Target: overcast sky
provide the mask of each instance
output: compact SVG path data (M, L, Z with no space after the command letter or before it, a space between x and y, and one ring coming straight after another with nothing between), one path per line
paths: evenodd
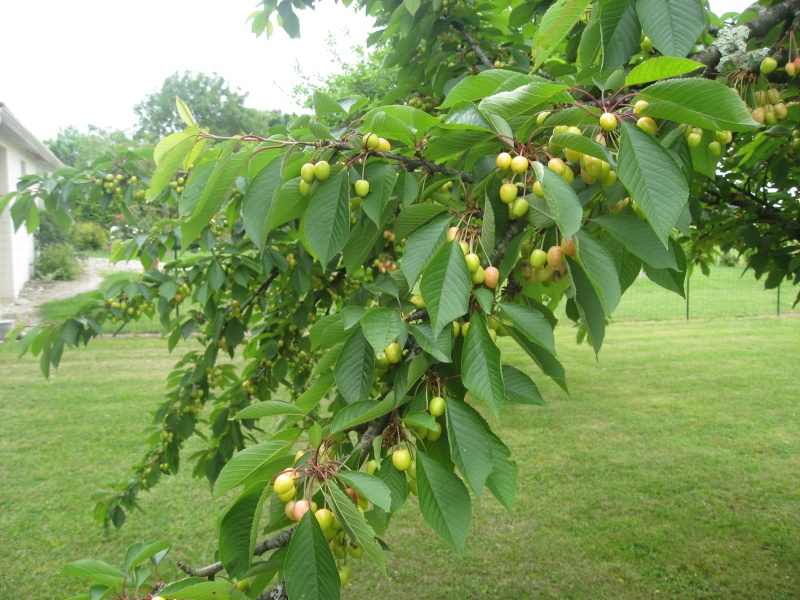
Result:
M272 39L254 37L245 19L256 9L257 0L139 0L130 3L113 0L6 0L0 14L0 98L30 131L42 139L53 137L60 127L93 125L128 130L136 124L132 106L160 87L164 79L177 71L216 72L241 91L250 93L246 104L255 108L300 111L291 98L292 86L297 82L296 67L310 76L332 70L326 39L333 33L338 39L336 51L348 57L353 45L364 45L371 20L330 0L323 0L315 11L300 12L302 39L292 41L277 26ZM740 11L752 2L748 0L712 0L711 5L715 12Z

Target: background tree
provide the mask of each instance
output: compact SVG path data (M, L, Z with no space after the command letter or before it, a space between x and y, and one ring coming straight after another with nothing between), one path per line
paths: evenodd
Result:
M176 104L185 128L160 142L154 153L156 171L141 178L150 201L171 201L181 213L119 249L118 257L139 258L145 268L181 249L176 259L96 298L71 320L42 326L22 339L49 373L66 347L88 342L110 321L116 324L158 313L170 351L186 340L150 437L150 448L119 488L97 497L98 520L120 526L135 506L137 495L180 467L183 444L197 433L202 446L191 458L194 473L214 482L216 495L239 492L220 516L217 561L198 568L179 563L189 578L172 584L153 583L138 565L164 556L166 541L129 548L122 569L80 561L66 570L92 582L96 596L127 592L167 597L338 598L355 559L364 553L385 573L381 537L410 494L417 494L423 519L458 552L467 541L472 501L487 490L511 510L518 467L484 415L499 413L504 405L541 402L535 380L504 358L495 338L508 335L552 381L567 390L566 370L554 352L555 309L579 325L596 353L621 296L642 271L654 282L682 295L687 259L681 241L691 239L698 251L712 243L756 247L749 265L771 283L800 275L796 199L788 186L798 178L792 131L798 123L794 24L800 1L776 2L735 22L723 22L694 0L627 0L521 3L496 0L491 7L452 0L426 3L362 1L380 28L372 37L390 47L382 65L399 67L396 91L409 105L377 106L357 119L368 100L351 101L314 91L314 114L297 117L282 134L211 136L183 102ZM22 179L11 210L16 222L37 222L39 197L57 211L79 172ZM290 34L298 30L292 2L267 0L253 22L254 31L268 30L275 11ZM104 191L127 179L124 166L111 165L99 180Z
M90 124L86 131L81 131L77 127L70 125L59 130L55 138L44 142L49 149L66 165L83 169L99 158L111 152L116 148L122 146L135 150L138 146L128 136L125 132L117 130L108 130Z
M161 90L148 95L143 101L134 106L134 111L139 119L138 128L135 135L137 139L154 142L167 135L183 128L183 123L175 109L175 97L181 98L192 106L197 117L215 135L227 136L255 132L268 132L272 128L286 123L289 117L276 110L264 111L244 106L248 94L231 89L222 77L215 74L209 75L187 71L181 74L175 73L164 80Z

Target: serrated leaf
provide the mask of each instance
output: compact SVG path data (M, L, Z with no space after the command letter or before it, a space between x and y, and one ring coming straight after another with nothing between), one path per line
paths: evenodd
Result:
M307 209L303 217L303 230L310 250L325 269L334 256L341 251L348 239L350 222L350 212L347 171L343 171L324 182L312 196Z
M372 347L376 356L385 349L388 345L397 339L401 332L401 316L398 310L386 308L374 308L369 310L361 320L361 327L364 335L369 343Z
M467 489L462 482L454 473L426 454L417 452L417 479L420 510L424 519L438 535L460 553L465 543L471 520L471 501Z
M353 427L389 413L395 408L396 404L393 396L389 395L381 401L367 401L359 402L343 407L336 415L330 426L330 433L332 434Z
M219 522L219 555L225 569L229 576L238 578L243 576L249 568L252 562L262 509L266 497L272 490L271 486L263 483L249 488L226 510Z
M334 373L337 386L344 399L350 404L363 401L368 399L374 376L374 364L375 354L359 326L353 333L344 345L335 366Z
M493 470L487 482L487 486L495 497L506 509L510 513L512 512L515 498L518 469L517 464L513 461L509 460L510 452L506 446L491 431L487 431L492 449Z
M661 146L657 139L633 125L625 123L622 130L617 171L619 178L646 216L657 236L664 246L688 199L689 191L680 169L672 154Z
M365 552L375 563L383 574L386 575L386 566L384 553L375 540L375 532L369 524L348 495L335 484L326 487L328 493L326 497L330 500L332 508L343 527L350 537L355 537L359 544L363 546Z
M668 269L657 269L645 264L644 267L645 273L649 279L658 285L668 290L676 293L685 298L684 286L686 267L686 261L684 253L682 249L678 243L671 239L670 240L671 249L678 265L678 270Z
M541 346L548 350L551 354L555 354L555 343L553 329L550 324L541 312L527 306L511 303L503 303L499 306L512 322L515 327L532 342Z
M578 249L578 258L593 286L604 309L606 315L610 316L618 305L621 295L621 288L619 282L619 277L613 259L604 246L584 231L576 233L576 245Z
M555 50L577 23L581 15L592 0L557 0L547 11L538 25L532 43L534 50L533 60L534 64L534 70L540 66Z
M687 58L662 56L649 59L633 68L627 76L625 83L628 86L634 86L670 78L689 73L705 67L704 64Z
M440 247L445 243L447 230L450 223L450 215L442 215L416 230L408 239L405 248L401 265L401 269L408 283L409 287L413 287L420 274ZM403 214L412 208L410 206Z
M438 337L434 337L430 322L422 321L411 326L411 333L418 344L423 350L439 361L448 363L451 362L450 356L452 344L452 331L448 328L444 328L440 333Z
M159 592L160 596L166 599L185 600L225 600L230 598L231 584L227 581L208 581L202 578L188 578L176 582L167 586Z
M295 403L298 409L307 414L313 409L330 389L334 382L334 376L332 372L327 372L322 375L304 392L297 399Z
M569 88L561 84L537 78L538 80L520 86L512 90L498 92L482 100L478 106L481 111L498 115L507 121L536 109ZM564 101L569 102L569 95Z
M458 82L449 92L444 101L440 106L440 110L445 110L463 101L472 101L487 97L491 95L507 81L519 76L517 72L500 69L484 70L473 77L467 77Z
M102 561L90 559L84 559L69 563L63 567L61 574L102 584L111 587L119 586L123 581L124 574L121 570L110 565Z
M487 404L494 414L498 416L500 407L505 402L500 355L500 350L490 336L482 315L473 312L464 342L461 365L463 385L475 396Z
M352 231L348 241L342 252L344 265L349 275L351 276L364 266L364 262L379 238L380 232L373 222L369 220L362 220Z
M476 498L480 499L485 483L493 469L491 446L485 429L480 419L472 408L468 406L465 402L448 397L446 403L447 432L453 461L471 487Z
M335 476L340 480L343 481L375 505L386 511L390 510L392 502L391 493L389 487L381 480L375 476L364 473L352 471L342 471Z
M166 540L161 541L137 543L130 546L127 551L123 567L126 573L130 572L132 568L136 566L140 563L162 552L171 548L171 544Z
M458 242L454 240L446 244L436 253L423 272L420 288L421 293L431 319L432 334L437 337L443 328L467 312L471 283L469 273L464 254Z
M635 8L635 0L602 0L599 4L599 20L603 54L602 69L607 70L614 69L627 63L639 44L641 30Z
M396 182L396 169L392 164L381 161L375 161L368 164L366 169L364 178L370 182L370 192L362 199L362 206L365 214L379 227L382 225L382 216L389 201Z
M603 215L593 220L606 230L630 252L651 266L657 268L663 268L678 269L672 252L664 248L652 229L647 223L636 217L625 215Z
M658 82L648 86L637 95L636 100L643 99L650 103L642 109L640 115L672 120L679 123L685 123L703 129L739 132L749 131L760 126L753 119L736 92L718 81L701 78L682 78Z
M280 416L284 415L298 417L303 417L306 413L301 410L294 404L276 400L260 402L249 406L236 413L234 420L251 419L257 419L265 417Z
M580 228L583 212L580 202L570 185L551 169L545 167L538 162L533 162L533 168L537 179L541 183L550 215L557 224L563 238L568 239Z
M554 355L543 347L530 341L522 334L512 327L506 327L509 334L526 353L535 361L542 371L561 387L564 391L568 393L564 368Z
M281 183L281 161L274 160L261 170L249 184L242 203L242 217L245 230L252 241L263 251L266 237L265 220L275 193Z
M691 50L705 26L705 18L703 6L693 0L637 0L637 13L643 29L652 42L654 47L664 55L682 57L686 56Z
M245 484L251 477L262 472L269 474L270 470L269 465L276 459L285 454L292 444L291 442L283 439L273 439L247 448L235 454L223 468L215 483L215 496L219 497L237 486Z
M575 298L581 318L589 334L589 338L597 356L603 343L606 324L606 316L603 305L595 288L579 263L567 258L575 289Z
M512 404L535 405L545 405L537 386L527 374L510 365L502 365L505 388L505 399L507 403Z
M314 600L338 600L340 596L340 581L335 561L327 540L313 512L309 510L298 523L289 545L286 558L284 575L288 597L292 598Z
M569 149L574 150L613 164L613 159L606 147L585 136L569 133L560 133L552 136L551 143Z

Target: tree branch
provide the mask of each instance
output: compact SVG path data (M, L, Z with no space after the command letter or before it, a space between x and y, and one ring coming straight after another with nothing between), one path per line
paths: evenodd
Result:
M758 16L742 26L748 30L742 41L745 42L750 39L762 37L780 22L794 18L800 10L800 0L787 0L768 9L767 9ZM723 57L732 54L730 46L730 40L725 38L723 34L726 30L730 31L736 28L726 27L718 32L718 39L702 51L690 56L691 59L706 65L708 69L716 69Z
M454 28L460 32L481 61L487 68L491 69L495 68L493 63L484 52L481 46L477 43L463 24L457 21L452 21L451 23Z
M425 159L413 158L398 154L389 152L383 152L371 151L371 154L401 163L409 170L413 170L417 168L422 168L430 173L439 173L458 176L462 180L467 183L473 183L473 178L469 173L456 169L439 165ZM324 145L343 152L350 152L360 150L347 142L330 142Z
M526 219L516 219L508 228L503 238L492 253L489 261L493 266L502 258L508 245L524 228L527 224Z
M258 596L255 600L288 600L288 596L286 590L285 579L281 579L280 583L272 590L263 593Z
M292 527L263 542L255 547L254 552L254 556L258 556L262 555L268 551L280 548L286 546L290 541L296 527ZM201 568L193 568L180 561L176 565L184 572L191 576L208 578L213 580L215 574L222 570L223 566L221 561L216 562Z

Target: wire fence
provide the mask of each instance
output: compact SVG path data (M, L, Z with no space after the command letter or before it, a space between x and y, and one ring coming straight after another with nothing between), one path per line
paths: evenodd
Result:
M713 266L709 276L704 276L698 268L686 282L686 299L653 283L642 274L623 296L614 315L615 321L655 321L662 320L724 318L734 317L800 315L800 304L793 308L800 287L786 284L771 290L764 289L764 279L755 280L752 271L744 272L743 267Z

